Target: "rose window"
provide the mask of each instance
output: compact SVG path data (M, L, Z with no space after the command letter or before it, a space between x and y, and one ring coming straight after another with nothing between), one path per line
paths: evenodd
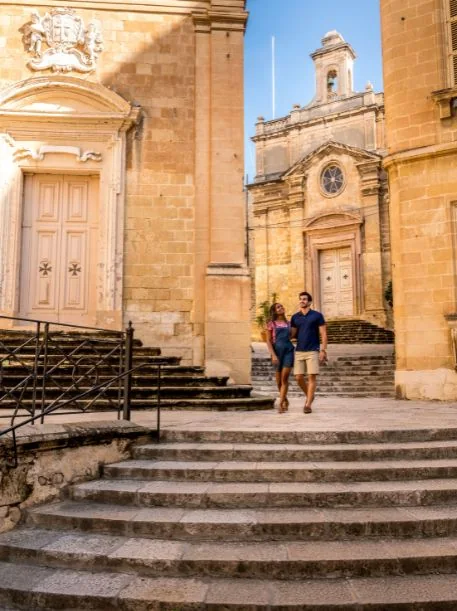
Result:
M321 176L321 185L323 190L325 194L331 195L335 195L339 193L342 189L344 185L344 177L343 173L341 169L338 165L332 164L324 169Z

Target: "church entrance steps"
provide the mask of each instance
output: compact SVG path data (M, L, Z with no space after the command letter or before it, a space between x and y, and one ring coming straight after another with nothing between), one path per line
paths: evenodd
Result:
M230 443L192 442L148 444L136 448L135 455L138 459L196 461L265 461L265 456L274 461L342 461L416 459L420 460L427 459L457 458L457 441L451 440L438 443L431 441L425 441L421 443L357 443L308 444L288 443ZM164 437L168 437L168 431L163 431Z
M286 540L270 542L256 541L229 542L184 540L180 541L76 532L67 529L57 533L42 529L33 528L13 533L3 538L0 551L3 556L8 555L9 562L23 562L26 549L29 564L68 569L108 571L112 574L137 572L149 577L196 577L265 579L291 581L295 580L346 577L386 576L441 571L445 568L450 574L457 569L456 551L457 537L427 538L418 543L410 540L387 538L370 541L327 541L324 550L319 542Z
M203 366L180 365L180 357L162 355L159 348L142 346L140 340L133 340L132 366L140 368L132 374L131 395L131 405L134 410L155 410L157 406L157 391L159 364L161 371L161 407L169 409L238 410L256 410L271 409L273 402L268 393L261 396L251 396L252 386L229 384L229 376L205 376ZM116 348L117 336L104 332L90 335L85 333L54 333L48 347L47 370L54 368L47 383L43 406L48 406L68 389L64 399L70 399L90 389L90 384L101 384L120 373L119 352L109 355ZM19 403L24 410L31 410L34 399L41 408L44 355L40 354L36 368L37 382L35 390L31 379L24 387L20 383L34 368L35 342L33 333L1 330L0 341L4 349L0 353L1 371L0 410L14 410ZM113 402L119 395L121 382L112 384L100 399L92 405L92 394L78 401L78 409L90 406L91 411L113 410ZM68 409L76 408L71 403Z
M0 536L0 608L36 610L41 609L143 610L166 609L170 611L240 609L342 610L457 609L457 432L449 411L446 426L409 428L396 425L375 428L307 427L306 422L287 431L272 425L262 428L220 427L205 420L208 427L164 428L161 443L148 442L134 447L131 460L106 465L101 479L73 485L62 501L29 509L23 526ZM236 413L229 418L236 424ZM324 412L318 417L327 421Z
M394 375L395 365L392 351L381 354L357 354L353 348L347 355L342 354L345 346L338 346L337 355L331 356L328 365L320 367L316 396L364 397L365 396L390 398L394 396ZM278 392L275 380L275 374L270 357L264 352L257 352L252 360L252 383L256 393L266 395L277 396ZM292 374L289 383L289 396L301 397L303 394ZM336 347L332 345L329 351L330 355L334 354ZM372 347L374 352L378 347Z
M209 609L213 611L232 610L284 609L306 611L340 611L344 609L383 611L413 608L440 611L455 611L457 580L456 575L440 575L376 578L340 579L327 583L322 580L282 581L247 580L204 578L166 578L140 577L130 573L99 572L85 575L84 581L77 570L34 567L30 572L29 580L34 591L31 595L18 574L13 571L8 576L9 584L7 590L23 609L90 609L96 611L150 611L156 609L172 611ZM401 589L401 607L396 601L394 591ZM25 570L24 564L17 570Z
M354 344L361 344L365 343L372 344L385 344L394 342L394 333L390 330L375 325L367 321L354 319L330 319L326 321L327 327L328 339L329 343Z
M161 460L132 460L107 466L104 474L109 478L124 480L128 479L141 480L166 480L192 482L265 482L269 483L278 482L354 482L431 479L436 478L457 477L457 458L425 460L407 460L383 462L340 461L336 462L329 461L312 463L295 461L285 462L256 462L226 461L219 463L182 460L178 462Z
M216 541L276 541L289 540L312 541L356 540L360 538L393 537L422 540L432 537L457 536L457 505L446 505L368 508L352 507L333 507L311 508L302 507L270 508L265 507L251 508L225 508L145 507L140 509L136 506L71 500L44 506L30 511L28 518L29 527L57 530L56 536L60 536L60 530L72 530L97 534L101 533L131 537L161 538L177 540ZM0 536L0 551L5 541L22 528ZM24 528L26 534L30 528Z
M457 482L444 479L423 480L384 482L373 481L328 483L266 482L192 482L133 480L104 480L82 484L71 491L72 497L76 500L89 500L121 504L133 504L138 507L151 506L169 506L202 508L269 507L310 507L361 506L374 507L378 505L401 506L429 505L435 503L457 502Z

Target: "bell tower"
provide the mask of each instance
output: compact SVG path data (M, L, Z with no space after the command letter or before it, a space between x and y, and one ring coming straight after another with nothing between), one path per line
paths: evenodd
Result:
M316 93L313 103L318 104L330 102L334 99L344 97L349 97L354 93L353 86L353 66L356 55L352 48L336 30L332 30L325 35L322 40L322 47L316 50L311 56L315 64L316 82Z

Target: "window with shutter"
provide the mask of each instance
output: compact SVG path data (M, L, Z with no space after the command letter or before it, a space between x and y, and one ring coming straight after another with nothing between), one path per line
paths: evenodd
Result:
M453 84L455 86L457 86L457 0L449 0L449 15L450 37L450 43L451 69Z

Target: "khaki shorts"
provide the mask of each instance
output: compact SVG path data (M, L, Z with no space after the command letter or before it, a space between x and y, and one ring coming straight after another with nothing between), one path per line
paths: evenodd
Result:
M295 351L294 370L294 375L315 374L319 374L319 352L315 351Z

